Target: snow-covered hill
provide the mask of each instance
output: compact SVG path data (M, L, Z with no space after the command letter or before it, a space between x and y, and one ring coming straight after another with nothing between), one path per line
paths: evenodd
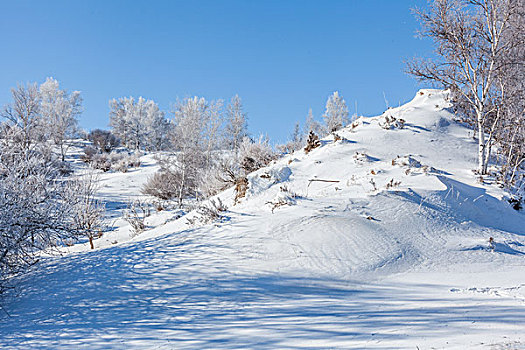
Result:
M175 213L161 212L148 218L151 229L131 239L124 221L119 222L115 231L96 241L98 249L90 252L82 245L72 247L66 256L45 258L30 274L25 275L3 305L10 316L2 315L0 322L0 347L5 348L96 349L117 348L170 349L193 348L401 348L485 348L490 349L525 348L525 215L512 209L504 199L505 193L487 178L481 181L470 171L476 167L476 145L470 130L453 121L444 91L421 90L411 102L373 118L362 118L339 133L341 140L324 139L320 147L307 154L299 150L250 175L248 195L235 205L233 188L218 195L229 208L222 221L211 225L190 224L196 212L175 220ZM117 204L135 196L146 177L156 169L152 158L144 159L146 166L126 174L112 174L102 179L104 199Z

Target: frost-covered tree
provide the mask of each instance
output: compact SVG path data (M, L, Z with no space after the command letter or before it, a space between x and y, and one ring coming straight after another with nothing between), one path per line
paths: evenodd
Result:
M237 150L239 148L243 138L248 136L247 127L247 118L246 114L243 109L241 98L236 94L231 100L227 108L227 117L225 131L225 136L227 145L233 150Z
M78 233L72 225L72 209L67 200L66 181L61 178L58 165L49 155L50 150L45 143L32 143L29 148L26 140L20 138L19 130L3 123L0 134L0 287L11 276L22 271L26 267L36 262L38 252L44 249L63 244L68 240L76 238Z
M247 137L243 138L239 148L238 161L245 174L247 174L263 167L267 165L277 157L271 146L268 138L261 135L257 140L253 140Z
M196 186L199 172L203 168L206 163L206 144L203 137L209 104L204 98L194 97L185 99L176 104L174 112L174 128L171 134L171 142L176 151L176 161L172 163L172 171L177 179L178 195L179 206L182 207L184 197L193 192L197 197L197 190Z
M168 147L168 140L167 135L169 128L169 123L165 116L164 112L160 110L158 105L153 100L147 100L145 108L144 131L144 144L147 150L155 151L164 150Z
M349 121L348 118L349 113L345 101L338 91L335 91L328 99L326 105L326 109L323 118L324 118L327 131L331 133L336 131L341 128L347 125Z
M27 86L19 85L11 90L13 102L5 107L2 112L2 116L9 121L6 127L10 129L10 136L11 140L15 141L25 150L29 149L36 142L40 142L43 138L43 125L40 113L40 96L37 84L28 84Z
M306 140L304 134L301 129L299 121L296 123L288 141L288 142L282 145L278 145L277 148L281 153L285 154L289 154L303 147Z
M318 135L322 135L326 133L322 125L316 120L315 119L312 109L310 108L308 112L308 114L306 118L304 132L305 139L309 133L313 132Z
M206 167L209 168L212 164L213 160L213 156L212 152L218 149L221 145L221 130L224 121L222 112L223 104L222 100L209 102L205 112L204 123L204 136L203 134L206 150Z
M451 90L453 100L463 113L468 116L477 129L478 149L478 174L486 174L491 154L491 148L497 138L504 117L502 113L509 85L505 79L500 79L502 71L510 65L523 65L523 57L516 62L506 60L515 49L524 45L523 28L515 30L512 23L518 23L523 16L524 5L523 1L509 0L436 0L431 3L429 11L415 10L422 26L421 35L432 38L436 48L437 60L416 60L408 63L408 72L414 75L420 80L436 82Z
M64 90L60 90L58 81L52 78L47 78L45 82L41 84L39 89L40 99L40 115L44 127L44 131L48 139L52 140L55 145L59 147L62 161L65 161L65 154L67 150L67 141L73 137L77 129L77 118L81 111L82 100L79 91L75 91L69 94Z
M123 97L125 98L114 99L110 101L110 125L114 134L120 139L123 145L131 149L139 150L140 149L157 150L164 149L166 141L164 137L168 124L164 114L153 100L147 100L142 97L136 99L132 97Z

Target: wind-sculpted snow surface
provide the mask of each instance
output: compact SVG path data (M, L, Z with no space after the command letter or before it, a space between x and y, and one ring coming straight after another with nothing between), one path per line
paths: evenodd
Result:
M308 154L299 151L249 175L248 195L235 205L233 188L217 195L228 206L227 219L212 225L198 225L194 212L175 220L165 211L150 217L150 229L125 243L111 244L111 232L91 253L74 246L66 256L46 258L18 281L18 287L5 295L2 305L6 312L0 320L0 347L8 349L116 349L319 348L423 349L438 348L525 349L525 302L522 294L525 283L525 214L514 211L502 198L504 194L488 177L482 185L471 171L476 165L476 145L467 129L455 122L447 110L446 93L424 89L412 102L374 118L360 118L355 125L338 132L342 139L335 142L329 137ZM127 229L122 225L115 234L121 243ZM384 128L387 115L390 128Z

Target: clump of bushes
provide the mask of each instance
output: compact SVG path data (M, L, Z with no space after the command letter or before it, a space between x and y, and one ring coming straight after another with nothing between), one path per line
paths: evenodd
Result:
M127 172L131 168L137 168L141 164L139 155L135 153L134 154L110 152L112 153L101 153L97 151L97 149L88 146L84 150L84 155L82 155L82 160L90 165L94 169L98 169L105 172L110 171Z
M143 194L150 195L159 198L163 200L168 200L176 198L179 194L179 184L181 177L179 172L166 169L161 169L161 170L152 175L143 186L142 191Z

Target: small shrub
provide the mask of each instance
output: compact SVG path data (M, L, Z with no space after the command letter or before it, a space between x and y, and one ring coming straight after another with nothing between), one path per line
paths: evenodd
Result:
M397 128L399 129L403 129L405 125L405 120L400 118L399 119L392 116L386 115L384 117L384 121L379 123L379 124L383 129L390 130Z
M93 240L102 236L104 221L105 205L95 197L99 187L98 183L98 179L93 173L89 173L78 179L70 181L67 188L69 192L68 199L71 205L73 212L73 225L76 230L87 237L89 241L91 249L95 249Z
M150 195L159 198L163 200L169 200L175 198L179 195L178 186L181 178L179 173L175 171L165 169L157 172L150 177L145 184L142 189L142 194Z
M201 205L196 209L197 213L197 216L187 219L190 224L194 225L198 223L204 224L208 224L223 221L226 217L222 213L228 209L221 200L219 197L216 201L212 199L206 204Z
M280 187L280 191L274 199L274 200L267 202L271 207L271 210L273 214L274 210L283 206L290 205L294 205L296 202L296 200L299 196L295 193L290 191L286 185Z
M109 171L111 168L111 161L108 155L106 154L95 154L92 159L90 163L90 164L92 168L101 170L105 172Z
M237 204L241 198L244 198L248 189L249 182L247 178L245 177L241 177L236 180L235 187L235 191L236 193L234 202Z
M312 131L310 131L307 141L307 144L305 148L304 149L305 153L307 154L314 149L320 146L321 144L318 136Z
M148 205L144 202L138 200L129 204L124 214L124 219L131 225L132 229L132 236L135 236L139 234L144 231L146 227L145 222L146 217L150 216L150 209Z
M401 183L401 181L395 181L393 177L386 185L386 189L395 188L393 187L398 187Z

